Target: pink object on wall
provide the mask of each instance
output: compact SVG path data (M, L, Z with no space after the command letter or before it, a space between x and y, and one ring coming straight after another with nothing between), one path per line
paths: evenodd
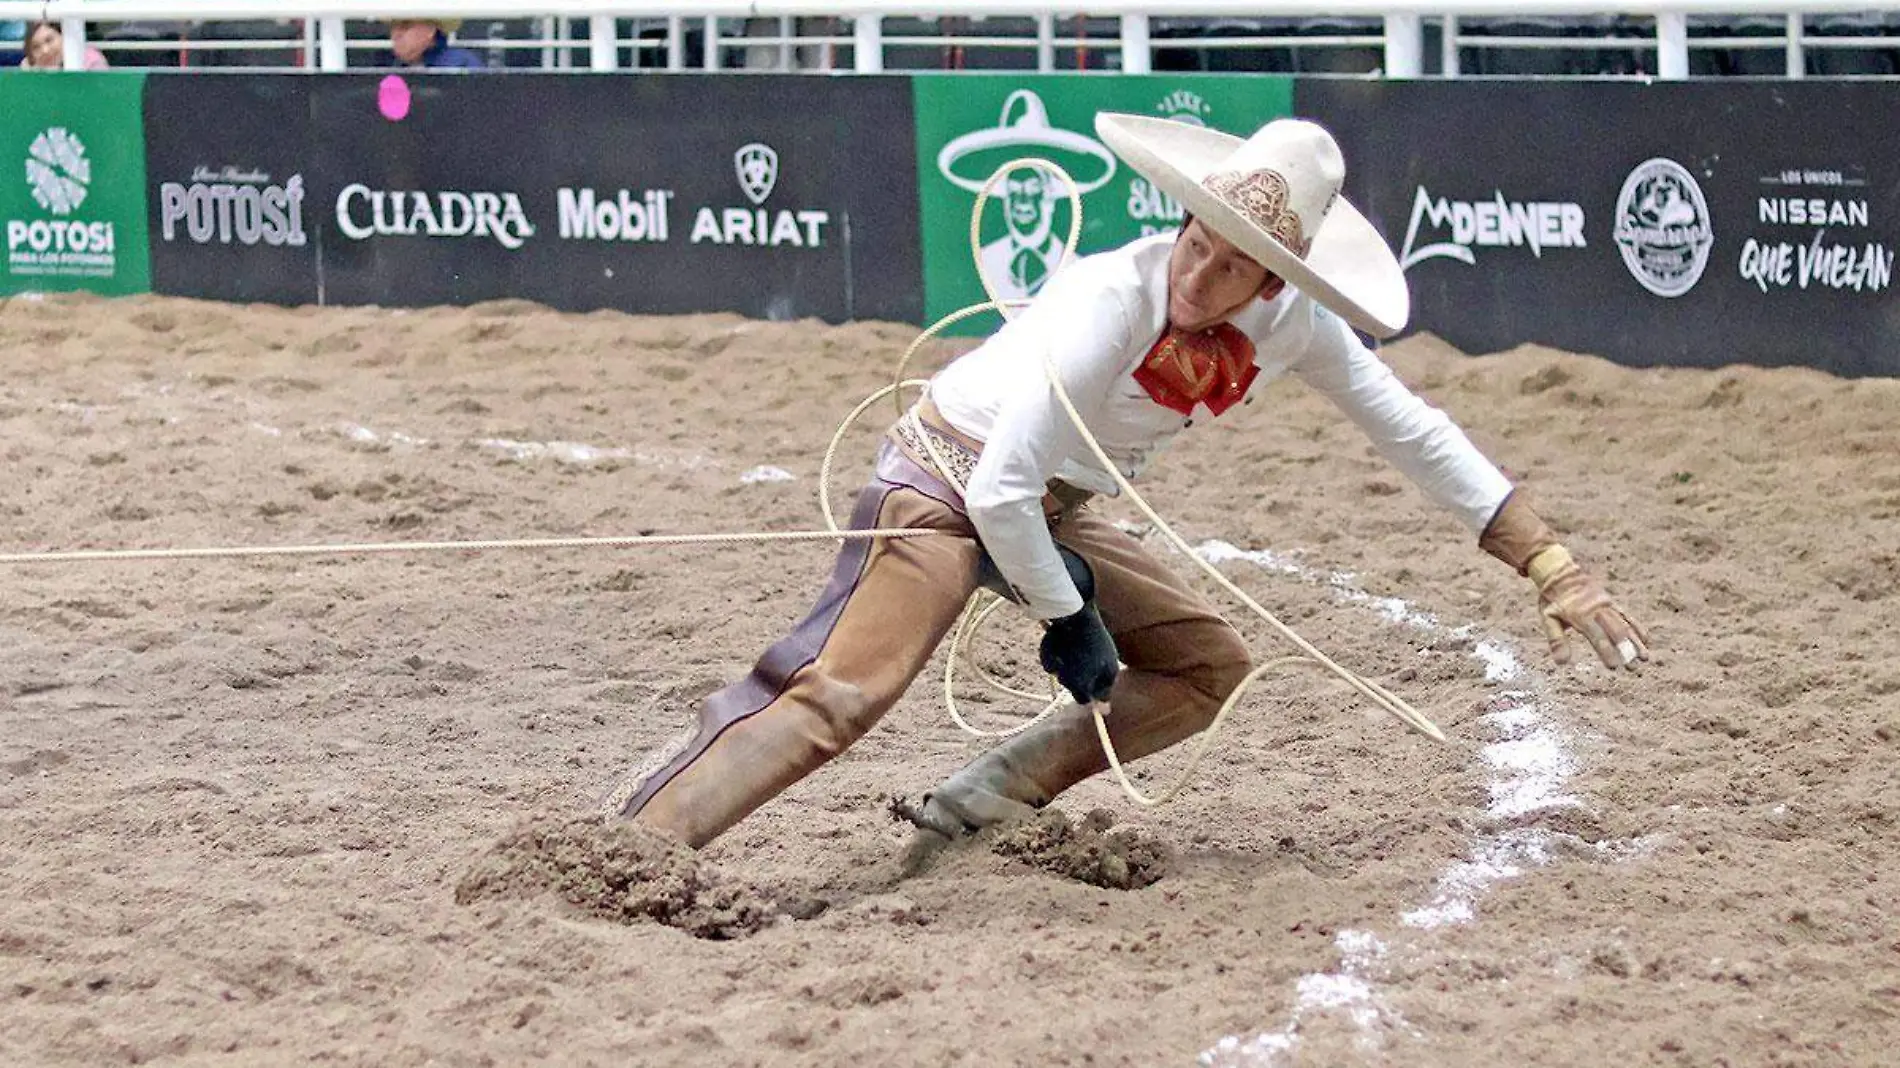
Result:
M398 75L389 75L382 80L379 86L377 99L380 112L388 120L394 122L401 121L407 117L410 111L412 102L412 94L405 80Z

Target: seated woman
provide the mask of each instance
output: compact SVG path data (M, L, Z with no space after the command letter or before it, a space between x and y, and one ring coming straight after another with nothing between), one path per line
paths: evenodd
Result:
M25 37L25 57L20 64L21 69L40 70L59 70L63 68L64 36L57 23L50 21L40 21L32 24ZM85 54L84 70L104 70L110 67L104 55L96 48L88 45Z

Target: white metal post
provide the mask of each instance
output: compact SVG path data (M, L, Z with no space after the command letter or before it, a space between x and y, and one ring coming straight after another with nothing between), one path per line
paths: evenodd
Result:
M677 72L684 71L687 67L685 27L685 20L683 16L674 15L668 17L667 56L667 70Z
M1150 19L1147 14L1126 14L1121 17L1121 50L1122 72L1134 74L1147 74L1152 72L1152 61Z
M61 30L63 45L61 62L64 70L72 71L83 70L85 66L87 44L86 33L86 21L82 18L66 18L61 20Z
M1788 79L1803 79L1806 74L1804 36L1805 28L1803 15L1796 13L1786 15L1786 59L1785 74Z
M858 73L880 73L884 71L882 15L861 15L855 17L853 34L854 70Z
M709 16L704 19L703 68L708 71L716 71L720 69L720 58L718 20L717 16Z
M611 71L617 68L618 42L616 38L616 20L613 16L595 15L589 17L590 69L594 71Z
M1046 73L1054 72L1055 66L1055 18L1053 14L1044 13L1036 15L1037 33L1037 68L1039 72Z
M1418 78L1422 73L1422 16L1415 14L1389 14L1384 17L1384 73L1386 78Z
M325 17L318 20L320 66L323 71L334 72L347 70L348 62L344 19L339 17Z
M1443 77L1456 78L1460 73L1459 36L1458 16L1448 14L1442 17L1441 40L1441 73Z
M778 34L779 40L777 69L781 71L793 71L798 68L794 62L793 44L791 40L794 30L794 19L790 16L780 16L778 20Z
M1662 80L1684 80L1688 75L1686 14L1678 12L1665 12L1657 14L1658 73Z

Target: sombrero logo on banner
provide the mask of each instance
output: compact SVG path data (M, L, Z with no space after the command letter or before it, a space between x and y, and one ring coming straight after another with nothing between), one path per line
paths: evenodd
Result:
M1650 293L1669 298L1681 296L1693 288L1705 270L1713 243L1712 221L1704 195L1693 174L1676 161L1658 157L1639 164L1626 179L1617 200L1613 236L1628 270Z
M1022 155L1043 156L1062 168L1076 181L1078 194L1084 196L1103 187L1115 176L1117 165L1114 155L1093 137L1052 126L1043 101L1033 90L1017 89L1005 99L997 127L973 131L951 140L938 154L938 168L945 178L958 187L978 195L997 166ZM1001 186L1005 234L981 247L979 268L1002 299L1034 296L1061 264L1063 243L1055 228L1056 208L1067 189L1045 168L1025 167L1007 176Z

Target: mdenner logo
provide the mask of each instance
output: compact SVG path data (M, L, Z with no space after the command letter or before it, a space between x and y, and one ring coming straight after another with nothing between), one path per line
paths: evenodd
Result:
M339 231L355 241L377 236L490 237L505 249L516 250L535 233L516 193L392 191L374 190L357 182L347 186L337 195L336 214Z
M1469 265L1476 263L1473 247L1527 247L1539 259L1546 248L1586 248L1583 207L1569 202L1509 202L1497 191L1491 200L1467 202L1432 197L1422 185L1417 190L1401 257L1401 266L1405 269L1432 258L1452 258ZM1448 240L1432 241L1433 231L1449 229ZM1422 230L1428 243L1420 244Z

